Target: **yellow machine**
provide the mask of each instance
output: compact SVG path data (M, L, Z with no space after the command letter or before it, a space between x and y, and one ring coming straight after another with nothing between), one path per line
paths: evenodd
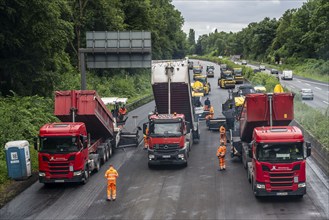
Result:
M244 78L242 74L242 68L233 68L233 73L234 79L236 82L236 84L243 84L244 80Z
M207 80L207 76L203 75L202 75L194 77L196 82L192 85L193 92L194 91L198 92L202 92L205 94L203 95L208 95L210 93L211 89L210 83ZM204 87L200 88L201 86L200 82L201 82L203 86ZM198 82L200 83L197 83Z
M236 81L234 79L231 71L223 71L220 78L218 78L218 86L220 86L222 88L235 88Z
M202 66L200 65L196 66L193 66L193 80L195 80L195 77L200 76L201 76L202 72Z

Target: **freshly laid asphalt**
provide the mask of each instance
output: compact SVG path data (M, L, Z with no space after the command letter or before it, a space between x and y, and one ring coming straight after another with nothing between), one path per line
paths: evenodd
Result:
M117 150L111 159L104 165L98 173L93 174L86 185L74 184L63 184L52 187L46 187L42 184L37 182L6 205L0 211L0 219L329 219L329 205L328 177L317 167L312 158L308 158L307 174L308 182L307 194L301 199L286 197L272 197L261 199L256 199L251 190L251 186L247 179L247 173L238 159L231 159L228 153L226 157L226 171L218 171L218 160L216 156L216 152L219 141L219 133L206 130L205 122L201 122L201 135L200 144L193 144L188 163L188 167L163 166L155 169L149 169L147 165L147 152L142 149L142 144L137 148L130 148ZM106 181L103 175L111 162L120 174L117 183L117 201L106 202ZM215 116L219 115L221 111L220 105L227 99L227 91L217 87L217 79L219 72L219 66L215 65L215 78L209 79L212 89L209 97L215 108ZM130 116L135 115L139 116L137 120L140 126L146 121L148 113L154 109L154 102L151 102L129 113ZM129 120L127 128L134 124L134 120ZM208 62L199 61L205 66Z

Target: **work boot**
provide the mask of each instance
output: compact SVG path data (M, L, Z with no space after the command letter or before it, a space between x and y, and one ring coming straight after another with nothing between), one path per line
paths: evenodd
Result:
M107 198L107 201L111 201L111 198Z
M115 199L117 198L113 198L113 201L117 200Z

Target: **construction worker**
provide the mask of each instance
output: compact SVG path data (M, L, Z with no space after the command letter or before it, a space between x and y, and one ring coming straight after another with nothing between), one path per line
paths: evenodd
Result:
M214 115L214 110L213 106L209 105L210 109L209 107L209 114L205 117L206 121L207 126L209 124L209 120L212 119L213 119Z
M122 121L123 121L124 116L127 114L127 108L126 110L125 105L123 105L119 110L119 120Z
M116 178L119 176L117 170L115 170L112 164L111 164L109 168L106 172L105 175L106 180L107 178L107 200L110 201L113 199L114 202L116 198Z
M208 97L207 98L204 102L204 110L208 110L211 104L211 103Z
M226 134L226 130L224 126L221 126L219 130L220 130L220 142L222 142L227 143Z
M276 86L274 88L274 93L283 93L284 92L283 88L280 84L276 84Z
M144 136L144 150L146 150L147 149L149 145L148 140L148 136L149 130L150 129L146 128Z
M219 160L219 167L220 167L219 171L225 170L226 169L225 165L225 161L226 147L223 141L221 141L221 143L217 150L217 154L216 154Z

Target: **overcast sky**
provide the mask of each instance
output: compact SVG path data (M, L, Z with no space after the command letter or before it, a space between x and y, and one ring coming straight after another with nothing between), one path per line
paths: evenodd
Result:
M258 22L262 20L266 17L275 18L279 19L287 9L297 8L301 7L303 3L308 0L207 0L173 0L172 3L181 13L185 21L183 28L184 32L188 33L191 28L195 30L196 34L196 41L199 35L212 33L216 28L218 31L231 32L238 32L252 22Z

